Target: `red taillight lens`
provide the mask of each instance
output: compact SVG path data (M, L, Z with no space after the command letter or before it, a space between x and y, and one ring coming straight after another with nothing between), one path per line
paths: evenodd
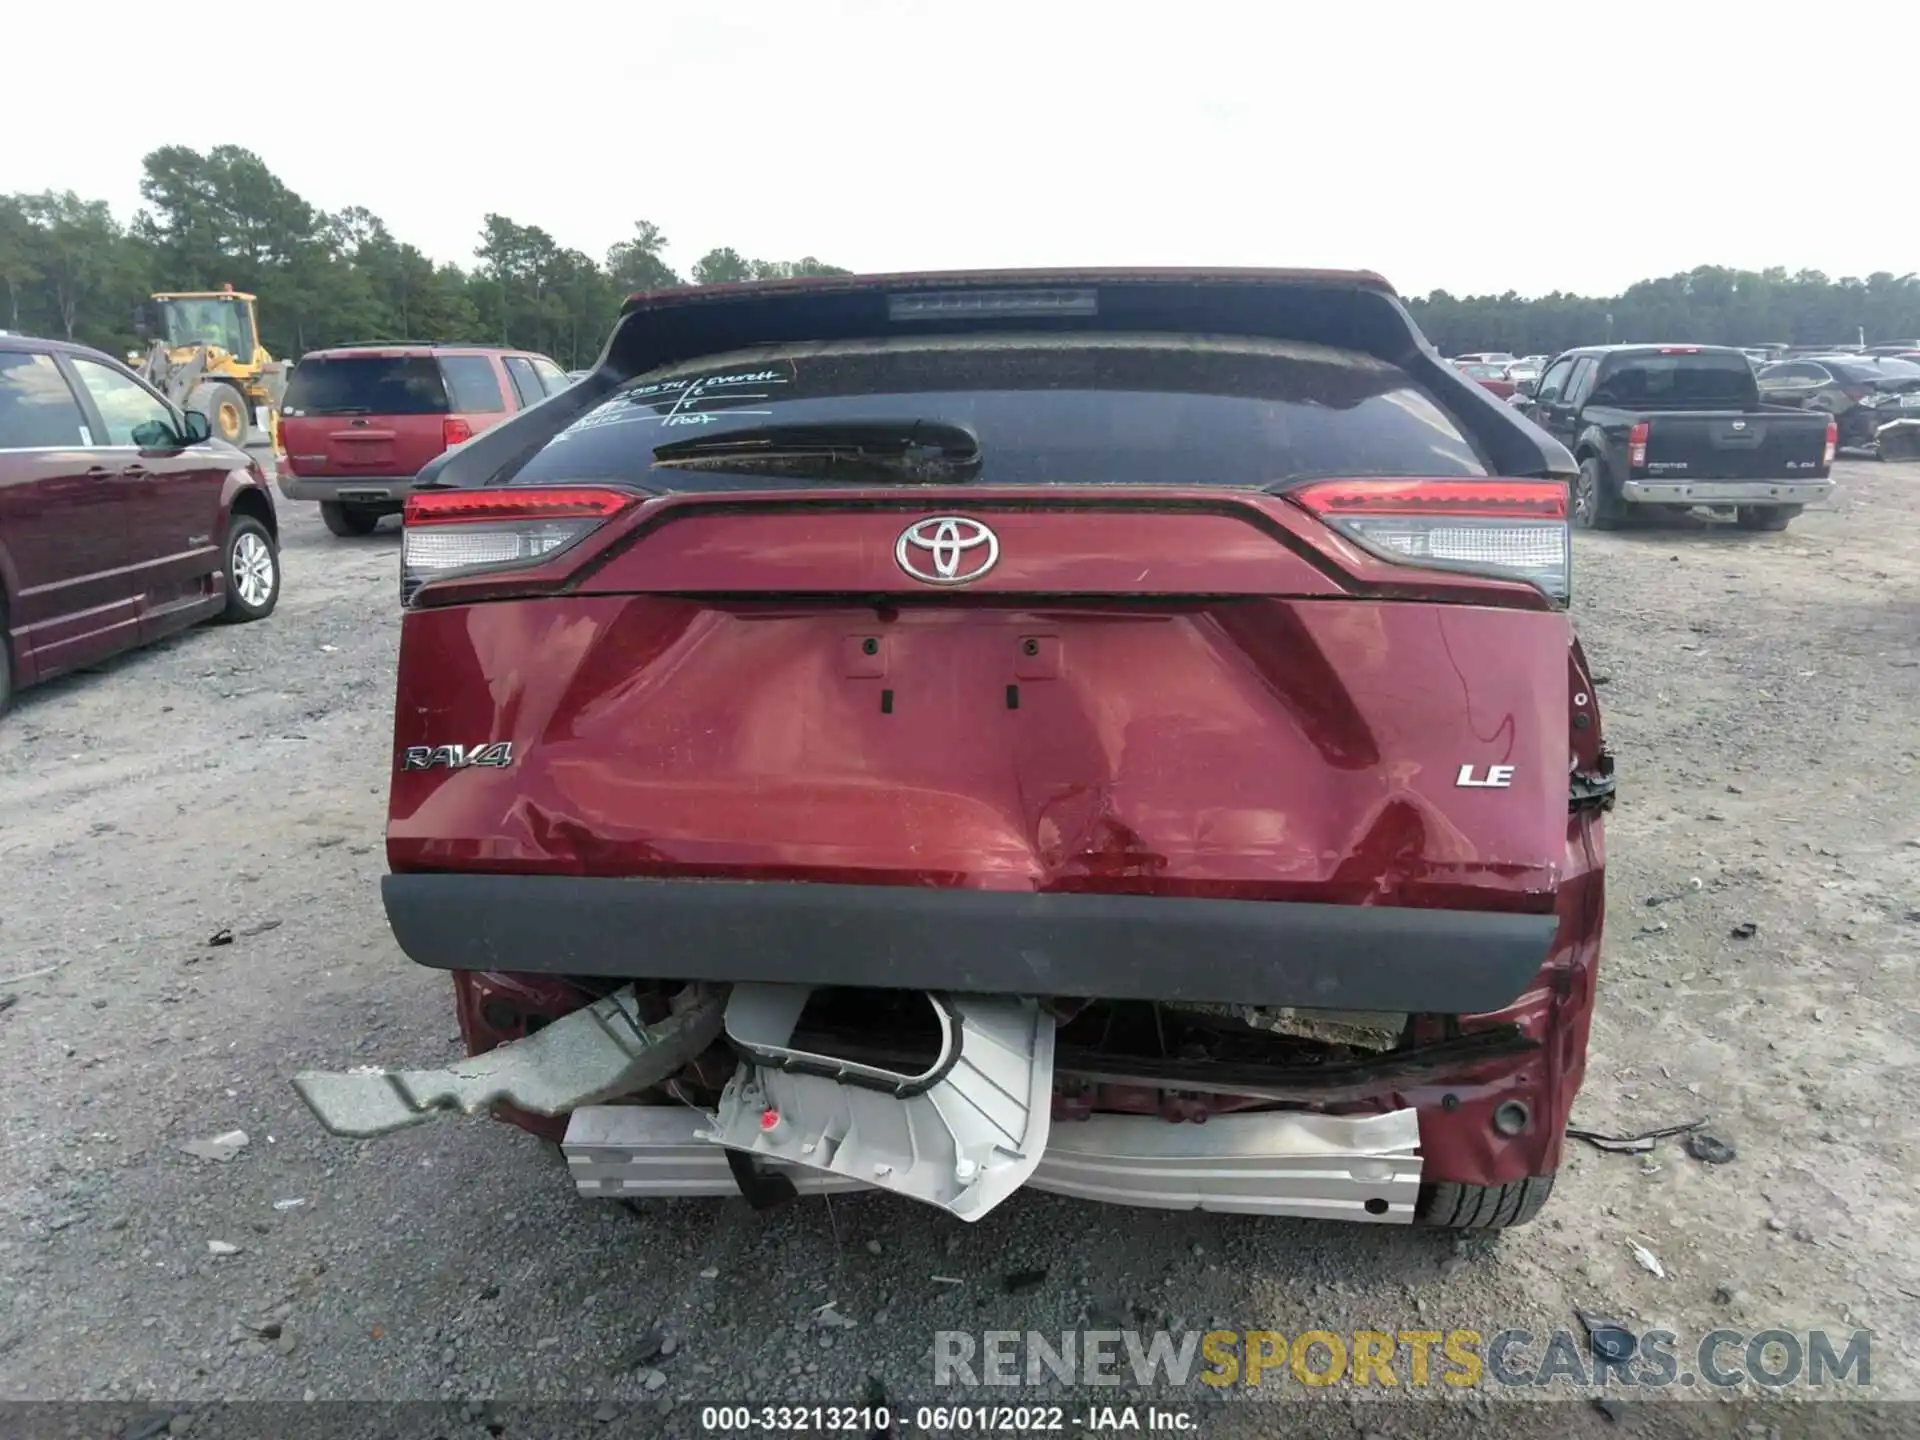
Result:
M450 449L471 439L473 435L472 425L463 418L450 417L443 420L443 448Z
M1631 427L1628 438L1628 459L1630 468L1645 467L1650 429L1648 422L1639 422Z
M630 492L586 487L529 487L419 492L409 497L405 507L402 552L402 603L427 580L455 571L508 569L539 563L583 538L642 499Z
M1837 420L1830 418L1827 425L1823 458L1823 468L1830 468L1834 461L1837 453L1838 435Z
M1501 574L1528 581L1562 602L1570 596L1571 547L1567 487L1558 481L1447 479L1320 481L1290 492L1287 497L1380 557L1400 563Z

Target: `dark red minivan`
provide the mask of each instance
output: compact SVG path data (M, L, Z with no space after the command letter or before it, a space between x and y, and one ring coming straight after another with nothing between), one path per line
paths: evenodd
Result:
M210 436L206 416L178 410L112 358L80 345L0 334L0 711L13 690L84 666L212 617L247 622L272 612L280 590L277 519L266 478L246 453Z
M552 359L533 353L495 347L394 343L330 348L307 353L296 365L283 403L281 489L289 499L319 501L326 525L337 536L370 534L384 515L399 513L419 468L451 447L566 388L571 383Z

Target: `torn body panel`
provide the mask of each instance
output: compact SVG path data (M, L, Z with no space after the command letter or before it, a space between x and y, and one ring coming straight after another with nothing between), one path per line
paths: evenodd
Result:
M329 1132L358 1139L386 1134L456 1110L469 1116L503 1103L541 1116L559 1116L584 1105L650 1088L679 1071L713 1043L721 1030L724 992L696 985L679 993L669 1014L649 1024L635 990L630 985L506 1046L441 1069L390 1072L376 1068L338 1073L306 1072L293 1079L297 1092Z
M727 1008L727 1035L750 1055L721 1094L711 1140L760 1159L834 1173L938 1206L966 1221L977 1220L1028 1180L1047 1145L1053 1080L1054 1019L1033 999L971 996L951 1005L928 996L940 1018L939 1037L916 1074L790 1048L810 992L802 986L736 985Z

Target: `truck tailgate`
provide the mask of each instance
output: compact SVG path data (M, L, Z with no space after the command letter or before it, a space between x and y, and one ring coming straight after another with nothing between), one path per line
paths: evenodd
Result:
M1815 475L1822 467L1827 421L1825 414L1791 411L1783 407L1738 413L1705 411L1656 413L1649 416L1645 465L1637 468L1650 479L1677 478L1692 480L1761 480Z

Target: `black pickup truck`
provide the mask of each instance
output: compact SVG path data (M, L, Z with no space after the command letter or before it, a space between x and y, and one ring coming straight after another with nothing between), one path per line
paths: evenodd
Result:
M1752 362L1738 349L1714 346L1616 345L1580 348L1559 355L1535 382L1523 382L1515 401L1530 418L1572 450L1581 467L1573 493L1574 522L1584 529L1612 528L1632 513L1702 506L1731 511L1741 528L1780 531L1809 502L1826 496L1838 437L1825 414L1761 402Z

